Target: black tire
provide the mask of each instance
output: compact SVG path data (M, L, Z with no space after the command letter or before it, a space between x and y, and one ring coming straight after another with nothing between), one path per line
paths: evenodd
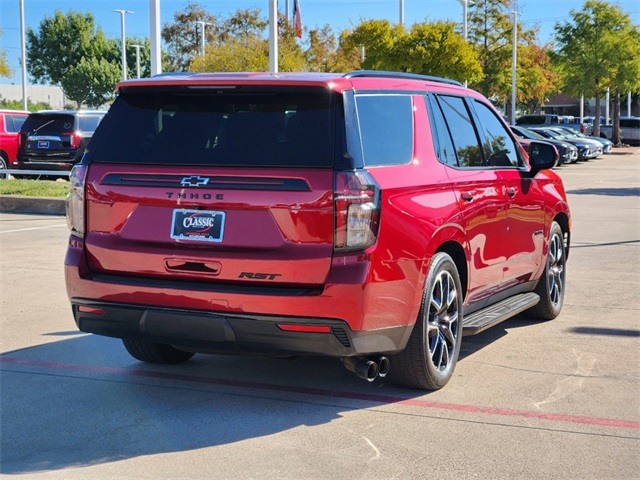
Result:
M545 320L551 320L555 318L560 314L563 304L565 289L566 265L566 251L564 241L564 233L558 223L554 221L551 225L550 230L547 255L544 272L538 282L535 291L540 297L540 301L538 304L524 312L527 317Z
M436 390L445 386L452 376L459 355L462 336L462 289L457 268L450 256L441 252L432 257L425 286L421 308L410 338L406 347L403 351L391 357L389 378L397 385L410 388Z
M129 354L138 360L149 363L162 364L175 364L182 363L193 357L194 353L180 350L166 344L155 343L137 339L121 339Z
M0 170L7 169L9 164L8 159L4 152L3 152L1 153L0 154ZM4 178L4 174L2 177Z

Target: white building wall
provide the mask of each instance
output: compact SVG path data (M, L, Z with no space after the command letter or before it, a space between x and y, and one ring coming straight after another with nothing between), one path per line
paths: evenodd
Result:
M32 103L45 102L49 103L53 109L63 109L65 103L74 103L67 100L63 93L61 88L56 86L32 85L28 85L26 91L28 99L30 99ZM0 99L13 100L22 100L22 86L11 84L0 84Z

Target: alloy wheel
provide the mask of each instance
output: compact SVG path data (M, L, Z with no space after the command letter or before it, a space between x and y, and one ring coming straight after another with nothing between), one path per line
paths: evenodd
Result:
M455 352L460 330L459 319L459 308L458 295L453 277L448 271L442 270L437 276L430 296L427 329L427 342L430 360L437 371L444 372L455 363Z

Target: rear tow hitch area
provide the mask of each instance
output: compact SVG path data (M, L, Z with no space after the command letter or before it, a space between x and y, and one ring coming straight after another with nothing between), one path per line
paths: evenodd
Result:
M384 356L381 356L376 358L358 357L342 357L341 359L345 367L350 371L354 373L359 377L369 382L373 382L377 377L384 378L388 374L390 366L390 362L388 358Z

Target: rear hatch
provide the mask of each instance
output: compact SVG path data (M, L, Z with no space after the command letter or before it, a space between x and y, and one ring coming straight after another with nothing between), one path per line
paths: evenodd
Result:
M79 144L79 137L76 131L75 118L72 114L34 113L29 116L21 128L25 155L31 160L35 160L39 157L44 157L64 159L74 158Z
M158 87L131 87L124 90L99 127L85 161L89 163L86 190L87 225L85 243L89 267L93 272L161 279L243 284L320 285L326 281L332 259L334 230L333 199L335 135L335 97L324 87L269 87L227 86L218 88Z

